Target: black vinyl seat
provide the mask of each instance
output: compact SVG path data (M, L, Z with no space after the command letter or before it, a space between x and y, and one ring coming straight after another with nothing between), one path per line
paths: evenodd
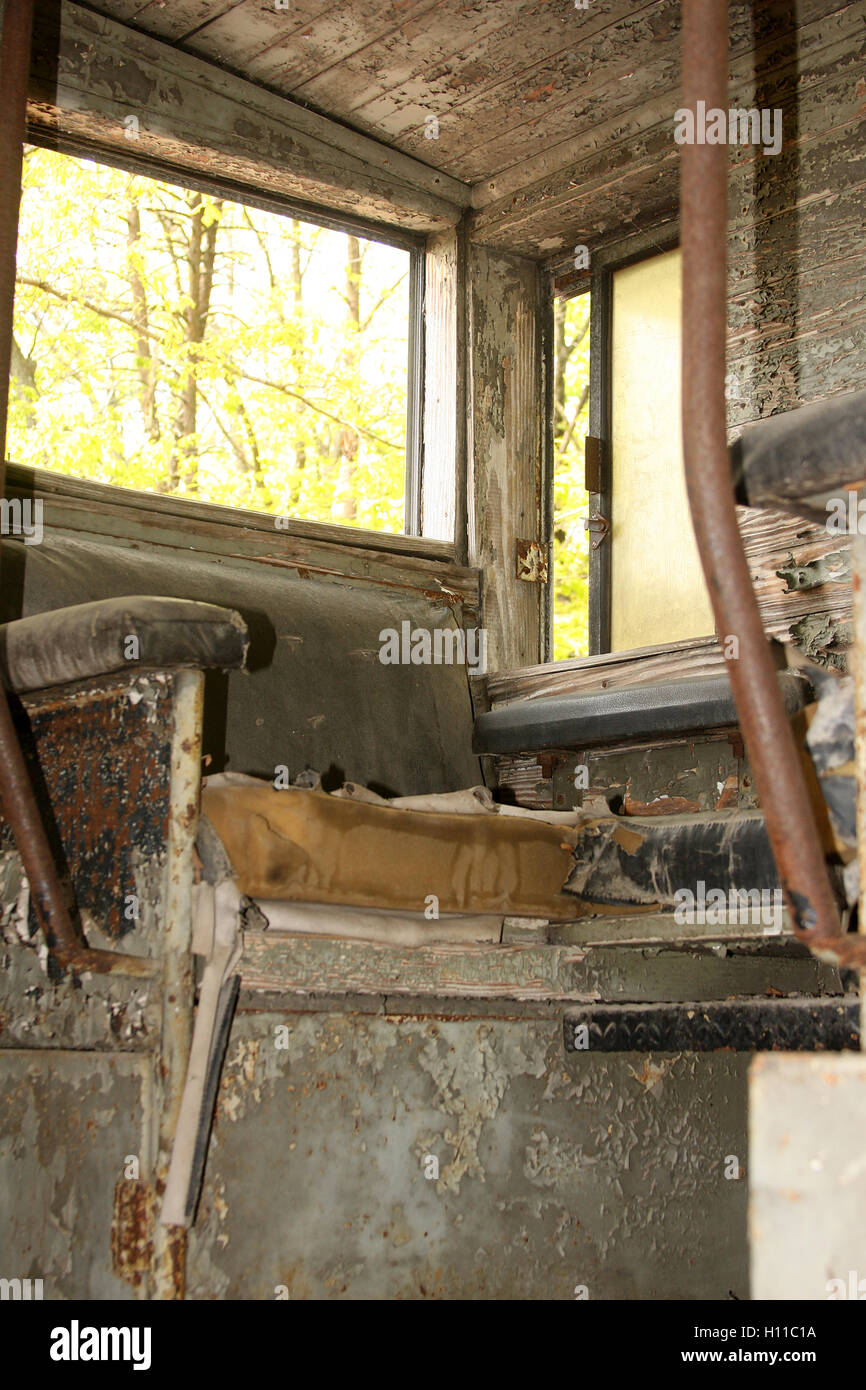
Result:
M473 748L477 754L531 753L553 748L578 749L643 737L656 737L735 727L739 721L727 672L718 675L687 678L675 681L627 686L621 689L582 692L535 699L523 699L480 715L474 723ZM793 715L813 699L812 685L801 672L781 671L779 681L788 715Z

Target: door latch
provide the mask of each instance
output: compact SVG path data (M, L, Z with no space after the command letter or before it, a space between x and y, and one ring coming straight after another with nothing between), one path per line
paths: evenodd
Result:
M584 529L591 533L591 539L590 543L593 550L597 550L610 532L610 521L599 512L595 510L584 522Z

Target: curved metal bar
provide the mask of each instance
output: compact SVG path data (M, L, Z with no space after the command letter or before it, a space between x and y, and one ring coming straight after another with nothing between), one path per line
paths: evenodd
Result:
M60 965L78 971L144 976L153 975L157 963L147 958L87 948L76 934L38 808L6 695L0 682L0 801L24 866L34 906L49 948ZM5 451L8 410L8 390L14 317L15 270L22 167L34 0L5 0L0 47L0 89L4 113L0 122L0 498L5 494Z
M726 439L725 381L727 317L727 146L694 142L681 147L681 201L683 272L682 412L685 473L694 530L715 617L717 635L723 645L741 728L756 781L768 833L795 935L819 954L850 965L866 963L866 938L841 934L840 919L791 726L786 715L741 540ZM683 0L683 106L697 113L698 100L709 109L728 109L728 0Z

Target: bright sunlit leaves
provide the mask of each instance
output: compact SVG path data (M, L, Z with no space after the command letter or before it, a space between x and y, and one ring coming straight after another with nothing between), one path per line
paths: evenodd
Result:
M554 302L554 595L553 659L561 660L588 655L588 534L583 525L588 515L588 495L584 487L584 440L589 428L589 344L590 297L589 293Z
M19 463L136 489L270 513L394 532L403 530L409 307L409 252L32 146L26 150L18 257L8 457Z

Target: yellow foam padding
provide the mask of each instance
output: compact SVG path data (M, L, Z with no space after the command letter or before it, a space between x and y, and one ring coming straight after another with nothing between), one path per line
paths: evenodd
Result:
M514 817L428 813L368 804L296 787L279 790L266 784L203 788L202 811L221 838L237 877L238 889L249 897L422 911L431 908L434 897L438 913L497 914L573 921L589 909L561 888L573 866L571 855L579 830Z

